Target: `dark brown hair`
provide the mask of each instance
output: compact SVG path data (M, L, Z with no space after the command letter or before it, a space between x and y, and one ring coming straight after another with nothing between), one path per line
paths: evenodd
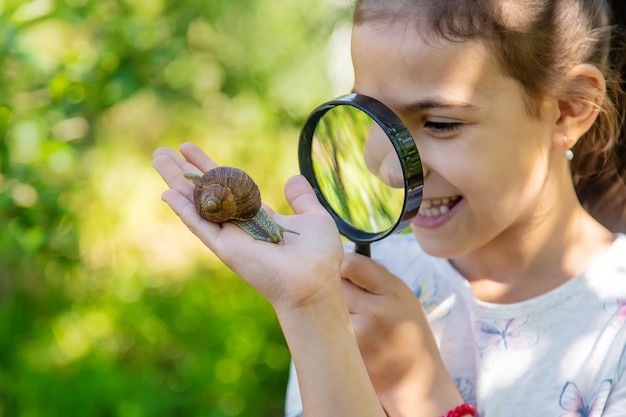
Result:
M529 113L537 115L539 99L544 97L565 98L592 97L586 89L593 86L573 85L567 78L568 71L577 64L586 63L594 65L603 73L607 83L607 90L604 101L600 104L598 117L592 128L579 139L573 149L575 156L571 166L574 183L581 204L599 221L614 232L626 232L626 130L623 123L626 118L626 97L624 83L626 68L624 27L625 21L623 0L612 0L613 6L605 0L523 0L515 1L489 0L357 0L353 24L403 22L408 25L415 21L415 27L425 39L443 39L457 41L473 39L486 39L492 47L504 73L519 81L527 93Z

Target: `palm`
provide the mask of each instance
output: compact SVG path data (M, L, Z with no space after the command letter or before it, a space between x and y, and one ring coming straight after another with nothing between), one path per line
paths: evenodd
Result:
M168 203L186 225L230 268L256 289L275 306L279 304L293 306L311 299L328 282L339 278L339 270L343 253L337 229L332 219L319 204L308 184L301 178L293 179L286 186L287 198L297 214L293 216L274 215L284 227L298 231L300 235L286 235L284 244L278 245L255 240L231 224L218 225L206 221L199 216L193 203L193 185L182 176L183 172L205 172L217 165L195 145L187 144L180 147L185 159L172 150L164 148L155 151L153 165L170 187L163 195L163 199Z

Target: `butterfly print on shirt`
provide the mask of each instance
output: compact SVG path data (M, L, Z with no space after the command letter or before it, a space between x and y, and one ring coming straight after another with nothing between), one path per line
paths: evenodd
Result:
M568 411L560 417L601 417L603 410L608 399L612 384L612 380L606 379L601 382L597 390L589 397L585 397L575 383L570 381L566 383L560 396L559 403L562 409Z
M526 350L537 344L538 337L535 331L527 325L527 319L516 318L512 318L507 320L498 320L488 321L479 320L475 322L475 330L481 358L485 367L490 368L492 363L500 353L509 350Z

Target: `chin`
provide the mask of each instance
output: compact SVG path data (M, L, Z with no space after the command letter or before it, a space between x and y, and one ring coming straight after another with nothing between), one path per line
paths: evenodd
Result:
M413 234L423 251L432 256L435 257L447 259L453 259L467 253L467 250L460 246L458 240L453 238L449 238L445 239L441 238L435 238L431 236L427 236L414 230Z

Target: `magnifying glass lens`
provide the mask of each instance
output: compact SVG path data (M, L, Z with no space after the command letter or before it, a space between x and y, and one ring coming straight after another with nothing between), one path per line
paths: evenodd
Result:
M353 93L324 103L314 110L305 123L301 132L298 152L301 173L309 180L322 204L333 217L341 234L355 243L357 252L366 255L370 253L370 244L408 226L418 210L422 198L423 180L421 160L410 132L390 109L376 99Z
M313 134L311 153L313 169L320 192L332 210L351 226L367 233L380 233L390 229L396 224L402 212L405 195L403 173L399 157L386 134L372 118L362 111L352 106L337 106L327 111L320 119Z

